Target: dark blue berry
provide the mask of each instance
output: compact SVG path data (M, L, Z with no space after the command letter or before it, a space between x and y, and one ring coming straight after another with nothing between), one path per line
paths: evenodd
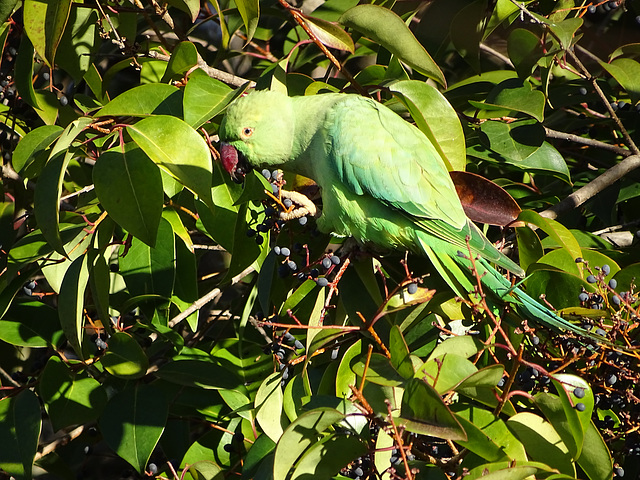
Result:
M589 295L587 293L583 292L579 294L578 298L580 302L585 302L589 299Z
M255 237L255 241L257 245L262 245L263 241L264 243L264 238L261 236L259 235Z
M337 255L332 255L330 258L332 263L335 265L339 265L341 262L341 261L340 257L336 256Z
M31 289L29 290L34 290L36 287L36 282L32 280L26 284L26 288Z
M580 402L575 405L576 410L579 410L577 411L582 412L586 410L586 405L584 403Z
M148 466L148 470L151 475L156 475L158 472L158 468L156 464L154 463L149 463Z
M316 268L312 268L309 273L311 277L315 279L316 278L319 276L319 270Z
M325 287L328 286L329 283L327 279L323 277L322 278L318 278L316 281L317 285L321 287Z
M277 196L279 193L279 187L277 185L273 184L271 185L272 191L272 193Z
M615 374L611 374L611 375L607 377L606 382L609 385L614 385L617 381L617 377Z
M537 345L541 342L540 341L539 337L538 337L534 335L532 338L532 343L533 345Z
M286 257L290 256L291 254L291 252L289 248L287 247L281 247L280 252L280 254Z
M294 272L298 270L298 267L295 261L289 260L287 263L288 268L292 271L294 271Z
M339 350L339 348L336 348L332 350L330 356L331 360L336 360L338 356Z
M301 226L305 226L308 222L308 218L305 216L298 218L298 221Z
M257 233L256 230L252 229L248 229L246 233L247 237L251 237L255 235Z
M596 282L596 277L593 275L589 275L586 280L587 282L592 284Z
M610 274L611 270L609 265L607 264L606 264L601 267L601 271L605 274L605 276Z
M303 349L304 347L304 346L300 341L296 339L294 343L294 348L297 350Z
M619 477L623 477L625 472L624 473L624 469L621 467L616 467L614 470L614 472L615 476Z
M578 93L579 91L579 94L583 96L587 94L588 93L586 88L584 87L580 87Z
M223 448L226 452L231 453L234 451L234 448L232 444L225 444Z
M615 289L617 286L617 280L615 279L611 279L608 284L610 288Z
M621 304L621 300L619 296L617 295L613 295L612 299L612 303L617 306Z
M274 246L273 251L275 254L276 255L280 255L281 253L281 249L278 245Z
M330 268L333 265L330 259L331 258L326 257L322 259L322 266L326 269Z
M606 332L602 329L601 328L597 328L595 331L596 334L604 337L606 336Z
M67 97L63 95L63 96L60 97L59 102L63 107L68 105L69 101Z
M586 394L584 389L579 387L576 387L573 392L574 395L578 398L584 398Z
M413 295L417 293L418 289L418 285L416 283L412 283L408 285L407 290L408 294Z
M263 177L267 180L270 180L271 178L271 172L267 169L263 169L261 173Z
M283 204L288 210L292 205L292 201L290 199L286 198L283 200Z

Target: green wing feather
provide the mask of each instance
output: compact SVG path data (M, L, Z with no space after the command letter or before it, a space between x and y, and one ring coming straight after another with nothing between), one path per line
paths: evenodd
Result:
M471 251L521 276L525 274L520 267L498 251L467 218L461 205L451 178L441 157L426 136L416 128L382 105L372 100L357 96L345 96L342 100L333 105L327 119L328 133L331 153L329 157L341 182L357 195L369 195L406 216L420 229L429 235L444 241L449 246L444 253L468 252L465 238L469 237ZM436 253L440 253L433 241L423 235L420 239L421 243L431 244ZM424 250L423 245L417 245Z

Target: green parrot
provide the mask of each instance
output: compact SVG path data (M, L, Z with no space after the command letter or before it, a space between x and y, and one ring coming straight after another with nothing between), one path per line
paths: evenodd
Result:
M445 280L460 297L473 290L474 282L470 274L469 247L474 256L485 290L513 305L518 313L528 320L539 323L558 331L567 330L582 336L593 337L588 331L572 324L516 288L488 262L494 263L520 277L525 273L519 266L499 251L466 216L445 163L430 140L417 128L380 103L358 95L334 93L295 97L272 91L257 91L239 99L229 106L219 129L221 160L224 168L238 182L250 169L256 167L277 168L311 178L320 186L323 208L316 225L320 231L352 237L361 244L372 244L388 249L406 249L428 257Z

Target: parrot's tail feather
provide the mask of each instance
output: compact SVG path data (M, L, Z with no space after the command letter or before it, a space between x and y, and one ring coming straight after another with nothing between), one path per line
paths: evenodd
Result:
M510 303L515 306L516 312L528 321L540 324L557 332L571 332L582 337L586 337L601 342L605 339L590 332L582 327L575 325L558 315L549 308L532 298L519 288L514 288L509 281L509 280L496 270L485 260L481 258L475 262L477 267L481 270L483 285L496 295L502 300Z

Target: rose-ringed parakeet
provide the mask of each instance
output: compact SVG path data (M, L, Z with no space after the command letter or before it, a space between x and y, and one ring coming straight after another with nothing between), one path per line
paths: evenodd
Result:
M221 158L224 168L237 180L253 167L277 168L311 178L321 187L323 209L316 226L323 232L353 237L362 244L370 243L389 249L407 249L427 256L455 292L461 296L473 290L474 281L470 277L468 251L479 258L477 265L485 290L511 303L523 317L556 330L567 330L590 337L587 331L568 322L518 289L488 263L494 263L518 276L524 276L524 270L497 250L466 216L444 162L430 140L417 128L383 105L371 99L351 94L324 94L291 98L279 92L259 91L240 98L230 105L220 127Z

